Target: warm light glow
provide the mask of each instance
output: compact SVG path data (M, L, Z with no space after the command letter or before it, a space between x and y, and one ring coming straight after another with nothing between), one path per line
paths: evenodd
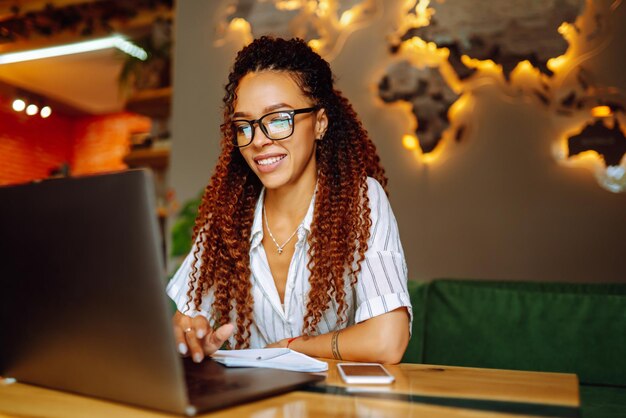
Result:
M553 72L557 72L567 64L569 60L566 56L567 55L562 55L557 57L548 59L547 63L547 67Z
M319 2L316 10L316 14L320 17L327 17L330 11L331 5L329 0L319 0Z
M399 26L391 37L396 39L399 41L402 35L412 28L417 28L429 25L431 17L434 13L434 9L428 7L430 3L430 0L407 0L401 8L401 18Z
M587 150L574 155L567 158L570 163L574 163L574 162L578 163L582 165L594 166L600 163L601 165L602 158L596 151L592 150Z
M538 70L527 60L524 60L520 62L519 62L514 70L515 71L523 71L534 72Z
M245 19L241 18L236 18L231 21L230 25L232 29L240 31L243 30L247 30L250 28L250 24Z
M422 153L421 156L421 161L425 164L431 164L438 160L442 154L441 148L443 147L439 146L432 151L428 153Z
M26 114L30 116L32 116L38 113L39 109L37 105L33 104L31 104L26 107Z
M419 140L420 139L416 138L417 148L413 150L415 157L418 162L426 165L430 165L441 159L441 155L445 153L444 149L447 148L445 141L441 141L435 149L428 153L424 153L419 145Z
M20 99L15 99L12 104L12 107L14 111L19 112L23 111L26 107L26 104L24 100Z
M354 18L354 13L352 9L345 11L341 16L340 20L340 24L343 26L347 26L352 22Z
M417 138L413 135L405 134L402 139L402 143L405 149L413 151L419 149L419 144Z
M481 71L492 71L500 68L501 67L492 60L481 60L470 57L466 55L462 55L461 58L462 63L468 67L472 68L476 68Z
M460 116L467 112L469 107L469 103L471 95L467 94L464 94L455 101L452 105L448 111L448 116L452 122L456 120L461 118Z
M146 60L148 55L145 50L135 45L119 35L109 37L64 45L10 53L0 54L0 64L6 64L47 58L101 50L112 48L116 48L132 56L141 60Z
M301 1L299 0L281 0L283 1L278 1L274 4L277 10L282 10L289 11L298 10L301 6Z
M419 138L414 135L410 134L405 134L402 139L403 147L409 151L413 153L417 161L423 164L429 165L434 163L439 160L447 147L445 143L447 141L442 141L435 149L430 152L426 153L423 152L419 144Z
M228 28L228 33L236 39L242 40L242 45L246 45L252 42L253 38L251 26L249 22L242 18L235 18L229 23Z
M612 116L613 112L609 106L603 106L605 105L601 106L597 106L592 108L591 111L592 116L597 117L607 117Z
M422 39L418 37L413 37L401 43L400 48L401 56L409 60L413 64L419 68L423 68L425 66L440 66L449 57L449 50L446 48L438 48L436 44L432 42L426 42Z
M319 52L322 46L322 42L318 39L313 39L308 42L308 46L310 47L317 52Z
M40 114L40 116L45 119L46 118L47 118L51 115L52 111L53 110L49 107L51 106L45 106L41 109Z

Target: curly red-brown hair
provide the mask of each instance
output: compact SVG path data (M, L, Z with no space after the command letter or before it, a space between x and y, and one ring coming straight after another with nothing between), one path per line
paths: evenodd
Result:
M316 141L316 157L318 173L318 184L308 250L311 289L308 296L307 309L304 319L303 334L315 334L323 312L328 309L332 298L337 302L339 318L344 322L346 309L344 283L347 279L354 287L367 248L371 225L369 202L367 195L367 176L373 177L386 189L387 181L374 145L350 104L334 86L330 65L300 39L287 40L270 37L261 37L242 49L237 56L225 88L224 107L224 122L221 126L221 152L217 165L203 196L194 228L195 260L190 277L188 304L192 302L198 310L203 297L210 289L213 293L212 316L216 324L227 323L233 309L236 317L235 339L237 349L249 346L249 328L253 320L253 303L249 257L251 229L256 205L262 185L233 143L232 119L239 82L248 72L275 71L289 74L315 106L325 109L329 122L323 141Z

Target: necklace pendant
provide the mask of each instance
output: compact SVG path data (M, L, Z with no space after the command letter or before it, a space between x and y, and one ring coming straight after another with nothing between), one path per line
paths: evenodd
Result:
M283 250L282 248L278 248L278 253L279 255L282 254Z

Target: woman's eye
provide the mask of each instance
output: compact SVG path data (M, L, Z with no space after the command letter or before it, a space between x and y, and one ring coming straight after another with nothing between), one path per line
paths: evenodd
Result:
M271 120L268 125L268 130L271 132L279 132L291 129L291 125L290 120L289 118L284 119L280 119L276 118L276 119Z
M242 124L238 125L235 125L235 130L238 135L248 135L250 132L250 126L246 124Z

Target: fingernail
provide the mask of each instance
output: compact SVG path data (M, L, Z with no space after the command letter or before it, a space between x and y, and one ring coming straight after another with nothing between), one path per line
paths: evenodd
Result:
M201 353L197 353L193 355L193 358L194 362L199 363L202 361L203 357Z
M178 348L179 353L183 355L186 355L188 351L187 345L183 343L179 343Z
M205 330L203 329L198 329L196 333L197 334L197 338L201 339L204 338L205 334Z

